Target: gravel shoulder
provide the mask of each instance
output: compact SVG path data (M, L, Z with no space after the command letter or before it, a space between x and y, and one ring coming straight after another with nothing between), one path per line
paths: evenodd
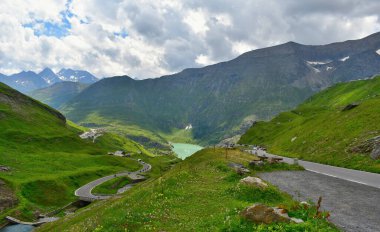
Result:
M289 193L296 199L301 201L308 200L313 200L315 203L319 197L322 196L322 206L324 210L330 211L331 215L331 221L343 230L351 232L368 232L379 231L380 225L380 189L332 177L308 171L279 171L281 172L261 173L259 176L263 179L277 186L282 190Z

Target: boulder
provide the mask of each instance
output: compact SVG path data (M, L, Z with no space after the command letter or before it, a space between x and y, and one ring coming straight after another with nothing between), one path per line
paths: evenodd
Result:
M363 141L356 145L349 148L349 151L353 153L365 153L369 154L372 159L376 159L375 160L380 158L380 136L377 136L364 141Z
M371 158L375 160L379 159L380 157L380 144L378 143L377 142L374 146L374 147L370 155Z
M229 163L228 166L234 169L236 173L243 175L243 174L248 173L251 171L244 166L244 165L236 163Z
M343 111L347 111L352 109L360 105L358 104L360 103L351 103L347 105L343 108L342 112Z
M264 162L260 160L259 161L255 160L253 161L252 161L248 164L252 167L256 167L255 166L259 167L264 166Z
M255 204L245 209L241 212L241 216L246 219L252 221L256 223L262 223L267 224L283 222L290 222L291 220L287 214L285 213L280 212L280 210L275 210L274 208L258 203L260 204Z
M254 222L260 224L265 223L263 224L279 223L283 222L288 223L293 222L298 224L299 223L303 223L303 219L294 218L290 218L285 210L281 208L275 207L270 207L260 203L258 203L244 209L240 214L242 217L246 219Z
M11 171L11 168L6 166L1 166L0 164L0 172L3 171L1 172L6 172Z
M263 181L259 178L255 177L247 176L249 177L246 177L240 180L240 183L250 186L262 188L265 188L269 186Z

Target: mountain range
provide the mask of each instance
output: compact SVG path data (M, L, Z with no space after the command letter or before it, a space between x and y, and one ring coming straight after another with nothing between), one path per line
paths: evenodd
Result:
M186 130L192 133L188 133L195 141L205 144L214 143L222 139L242 132L251 125L254 120L263 119L269 119L280 112L291 109L315 93L336 83L371 77L376 74L380 73L380 32L361 39L316 46L306 45L290 42L280 45L247 52L232 60L200 68L186 69L179 73L154 79L135 80L127 76L122 76L103 79L91 85L80 93L61 108L67 117L76 122L94 125L117 121L128 125L132 125L164 135L168 135Z
M61 69L59 72L55 73L49 68L45 68L45 69L38 73L31 71L23 71L19 73L13 74L8 76L0 73L0 81L23 93L28 93L35 90L47 87L54 84L58 82L67 81L89 84L96 82L99 79L87 71L67 69Z

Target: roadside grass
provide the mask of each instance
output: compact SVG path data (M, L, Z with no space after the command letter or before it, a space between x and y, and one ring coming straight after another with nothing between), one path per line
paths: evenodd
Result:
M374 160L370 158L369 153L351 150L356 146L363 144L366 140L380 135L380 77L369 80L359 81L338 84L313 96L295 109L291 111L282 113L269 122L259 122L248 130L246 134L241 137L240 143L247 144L255 144L267 147L268 151L272 153L290 157L294 157L315 162L372 172L380 173L380 160ZM350 110L342 111L343 108L349 104L356 102L360 105Z
M117 177L102 184L94 188L92 191L93 194L116 194L118 190L119 189L133 182L127 177Z
M114 198L104 201L98 201L72 215L67 216L58 221L44 225L36 231L301 231L339 231L324 219L314 217L313 211L315 207L308 209L300 208L299 204L287 194L280 191L275 187L271 185L265 190L244 186L238 183L242 177L236 174L227 164L231 162L246 164L256 157L237 150L229 150L227 156L224 149L204 149L177 164L170 170L137 185L126 193L122 199ZM281 206L289 211L289 214L300 216L306 222L299 224L284 224L258 225L242 219L239 214L244 208L258 202L274 206Z
M253 172L264 172L281 171L300 171L305 170L302 166L298 165L288 164L283 162L271 164L265 162L263 166L259 166L249 167L252 171Z

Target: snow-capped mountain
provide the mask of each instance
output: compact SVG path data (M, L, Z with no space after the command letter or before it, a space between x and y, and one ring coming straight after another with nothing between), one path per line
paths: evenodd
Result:
M30 71L23 71L19 73L13 74L8 76L0 73L0 81L23 93L28 93L33 91L39 89L50 86L58 82L67 81L83 83L88 84L92 84L98 80L95 76L90 73L86 71L79 70L65 69L61 69L58 73L54 73L50 68L46 68L37 74L37 73Z
M11 87L16 89L21 92L27 92L31 90L39 89L40 88L47 87L48 85L44 79L34 72L30 71L23 71L19 73L18 73L8 76L3 75L3 76L0 80L2 82L10 86Z
M81 70L63 69L61 69L57 74L59 78L63 81L68 81L86 83L93 83L97 81L98 80L95 76L90 73L86 71Z
M61 81L61 80L58 76L58 75L53 72L50 68L46 68L39 73L37 74L42 78L43 78L48 85L51 85Z

